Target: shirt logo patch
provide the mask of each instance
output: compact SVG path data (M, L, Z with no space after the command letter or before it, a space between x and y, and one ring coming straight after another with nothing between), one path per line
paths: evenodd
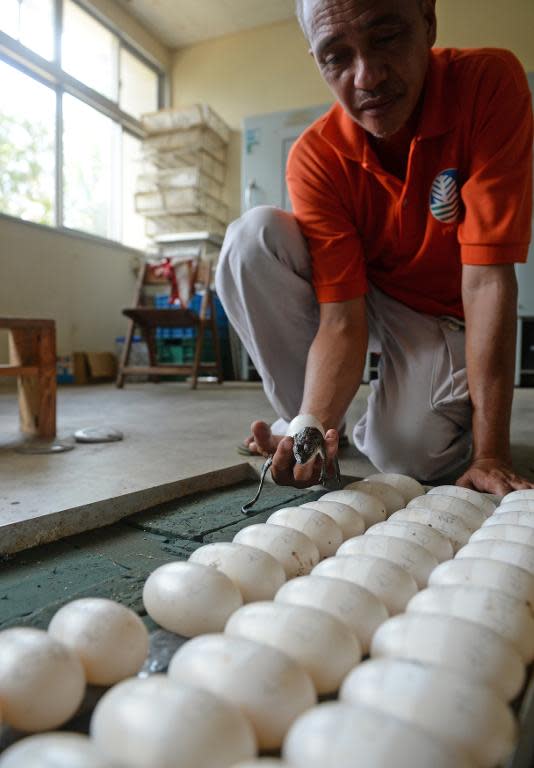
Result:
M450 223L458 220L460 211L460 198L458 180L458 173L457 169L447 169L440 172L433 182L431 188L429 206L431 213L439 222Z

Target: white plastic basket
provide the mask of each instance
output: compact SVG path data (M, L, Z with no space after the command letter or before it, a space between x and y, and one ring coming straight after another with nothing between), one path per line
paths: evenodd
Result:
M152 238L162 234L168 234L184 232L208 232L224 236L226 229L226 225L213 217L202 214L188 214L176 215L169 214L157 217L145 219L145 232L148 238Z
M201 128L193 128L188 130L176 131L150 136L143 141L143 152L150 152L154 150L167 152L172 151L178 153L187 153L203 151L208 153L221 163L226 163L226 144L223 143L217 133L208 128L203 127Z
M203 172L219 183L223 183L225 176L225 161L218 160L202 148L192 149L183 149L159 150L144 146L143 150L142 165L144 172L149 173L153 173L158 169L165 170L185 167L196 166ZM225 160L226 156L224 152Z
M186 187L196 187L217 199L220 199L222 194L222 184L206 175L198 167L184 166L183 168L160 171L156 173L139 175L137 179L137 193L143 193L156 192L161 190L178 189Z
M142 116L142 123L145 130L151 134L158 134L178 130L182 131L197 127L207 127L217 134L226 145L229 141L230 135L230 128L207 104L196 104L187 107L169 108L146 114Z
M136 211L146 216L156 217L168 214L204 214L212 216L222 222L227 221L228 213L227 205L212 197L196 187L189 187L178 189L162 189L158 191L135 194Z

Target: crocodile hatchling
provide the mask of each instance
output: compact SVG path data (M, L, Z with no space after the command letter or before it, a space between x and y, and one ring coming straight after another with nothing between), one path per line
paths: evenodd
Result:
M325 433L321 424L313 415L301 414L292 420L285 435L293 437L293 452L297 463L304 464L313 459L316 455L320 455L322 460L321 474L319 479L320 483L326 486L328 480L327 471L327 460L324 441ZM262 466L258 490L254 498L242 506L241 511L245 514L250 514L251 509L257 501L261 493L266 474L272 464L273 457L269 456ZM338 487L342 484L337 456L334 460L335 479Z

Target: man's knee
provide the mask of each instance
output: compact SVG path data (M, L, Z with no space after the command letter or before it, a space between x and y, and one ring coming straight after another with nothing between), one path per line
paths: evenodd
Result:
M271 206L258 206L247 211L239 218L231 223L227 229L222 249L222 258L229 253L236 254L242 258L248 258L262 250L259 246L266 243L274 248L279 237L283 237L284 233L292 230L297 227L294 217L290 214L278 208Z
M218 263L216 275L216 288L219 293L224 291L225 281L241 282L246 274L256 280L269 259L275 259L289 269L304 276L310 269L310 261L305 243L295 218L292 214L272 206L258 206L244 213L241 217L230 224L227 230Z
M434 432L428 428L412 433L409 437L405 434L397 434L388 424L371 436L367 433L363 450L373 464L379 471L405 474L421 480L431 481L453 473L464 466L469 457L471 449L471 434L452 425L438 425Z

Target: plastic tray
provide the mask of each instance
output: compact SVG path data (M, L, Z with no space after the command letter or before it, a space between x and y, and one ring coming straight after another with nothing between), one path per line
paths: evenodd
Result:
M226 204L212 197L196 187L188 187L179 189L162 189L158 191L135 194L136 211L146 216L157 217L172 214L203 214L211 216L222 222L226 221L228 217L228 208Z
M205 192L215 198L220 199L222 192L222 184L205 174L197 167L186 166L179 169L173 169L152 174L143 174L137 177L137 193L142 194L157 192L161 190L167 190L194 187Z
M162 234L167 234L185 232L201 232L206 231L224 236L226 229L226 224L217 220L213 217L202 214L194 214L174 215L170 214L153 218L147 218L145 221L145 232L148 238L153 238Z
M217 133L206 127L202 127L181 131L176 131L150 136L143 141L143 152L156 150L159 151L189 152L204 151L210 154L217 160L222 163L226 163L226 146Z
M169 108L146 114L142 116L142 123L145 130L153 135L177 130L181 131L200 126L208 127L219 136L226 145L229 141L230 135L230 127L206 104L197 104L189 106L176 108Z
M225 162L215 158L202 148L160 150L145 146L143 150L143 173L151 174L160 169L165 170L196 166L209 177L222 184L225 178Z

